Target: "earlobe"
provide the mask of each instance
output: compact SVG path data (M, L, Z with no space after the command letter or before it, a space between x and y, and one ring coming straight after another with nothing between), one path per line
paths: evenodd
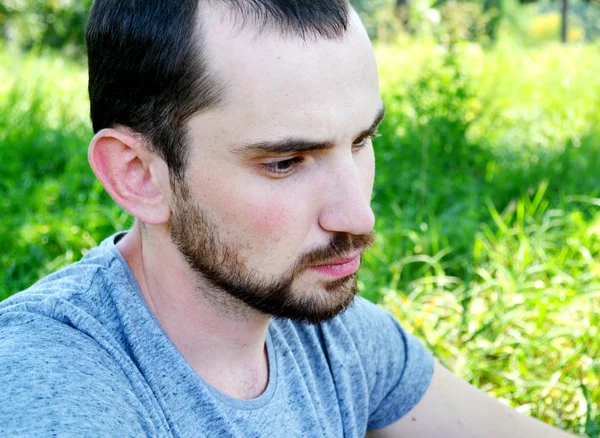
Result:
M145 223L152 224L162 224L169 220L171 211L163 190L168 187L168 170L164 161L154 154L148 151L141 139L130 133L115 129L107 128L98 132L91 141L88 152L88 159L95 174L111 197L129 213L136 218Z

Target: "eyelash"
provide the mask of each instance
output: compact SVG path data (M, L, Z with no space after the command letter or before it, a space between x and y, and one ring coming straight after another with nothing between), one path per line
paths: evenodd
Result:
M380 135L379 131L375 131L375 132L360 140L359 144L353 144L353 148L355 148L359 150L365 146L367 142L367 141L372 140L375 138L380 137Z
M288 159L261 164L261 168L273 175L281 177L286 176L294 171L298 164L299 164L304 160L303 157L299 156ZM359 143L355 143L351 146L357 151L365 147L368 141L381 135L377 131L372 134L368 136L361 139ZM278 169L282 164L290 166L285 169Z
M288 159L261 164L261 167L269 173L275 176L285 176L292 172L295 167L303 161L303 157L296 157ZM290 164L285 170L278 169L277 167L283 164Z

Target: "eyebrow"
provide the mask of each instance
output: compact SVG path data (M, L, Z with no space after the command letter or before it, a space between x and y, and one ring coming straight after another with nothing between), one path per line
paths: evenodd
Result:
M272 153L280 154L289 153L296 153L307 152L331 149L335 147L336 141L313 141L294 138L288 138L283 140L273 141L261 141L235 146L234 151L237 154ZM356 140L361 140L375 133L385 114L385 108L382 103L371 126L359 133Z

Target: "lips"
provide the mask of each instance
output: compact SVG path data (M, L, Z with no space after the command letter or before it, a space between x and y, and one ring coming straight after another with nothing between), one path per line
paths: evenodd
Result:
M333 280L345 277L354 274L358 269L360 265L360 253L347 258L341 259L325 264L315 266L310 269Z

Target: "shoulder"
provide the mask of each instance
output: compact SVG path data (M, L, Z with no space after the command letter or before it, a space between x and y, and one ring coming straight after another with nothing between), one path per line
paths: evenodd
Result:
M308 338L319 338L319 342L311 342L310 345L324 349L331 355L338 353L343 356L352 355L359 356L368 362L373 358L373 354L379 354L389 352L400 358L405 356L406 349L414 344L420 343L402 328L393 316L375 304L361 297L356 297L352 305L331 320L317 325L312 325L288 321L276 321L277 325L288 335L292 332L301 339Z
M397 354L403 354L405 345L409 340L409 336L392 315L373 303L361 297L357 297L352 306L332 320L321 325L326 337L330 338L333 343L345 338L358 346L367 358L378 350L400 348Z
M0 422L5 432L10 430L11 436L44 436L57 433L63 436L107 435L120 436L143 435L151 432L153 422L150 415L137 396L131 381L113 356L88 336L72 327L49 317L29 312L13 312L0 315L0 386L2 390L0 397Z
M28 289L0 302L0 370L0 425L15 436L46 436L56 433L62 436L102 435L113 436L152 435L152 424L159 424L163 421L157 418L154 403L138 370L128 357L120 340L118 316L113 300L116 285L110 284L125 276L114 270L122 269L115 256L105 245L92 250L80 261L44 278Z
M401 417L416 405L425 392L432 378L433 370L433 358L418 339L404 330L393 316L379 307L363 298L357 298L351 308L323 327L324 336L340 362L351 363L349 355L358 356L369 391L369 430L386 426Z
M43 316L73 327L93 337L111 328L109 336L118 337L118 324L116 324L115 303L128 286L128 278L122 263L112 249L107 239L103 244L89 251L80 261L65 267L43 278L27 289L0 302L0 316L3 322L0 326L11 323L26 329L23 321L36 316Z
M391 314L365 299L357 297L351 307L330 321L315 326L281 321L278 327L287 344L302 351L309 359L313 367L315 362L324 361L327 369L335 383L336 393L340 402L347 401L346 410L353 411L357 418L363 418L368 429L382 428L398 420L417 404L430 384L433 372L433 358L417 338L405 331Z
M71 301L76 302L80 296L94 287L95 282L102 279L104 273L108 272L115 263L116 259L110 250L104 245L90 250L81 260L44 277L27 289L8 298L0 303L0 314L12 311L16 309L37 307L38 311L43 311L42 302L48 304L56 300Z
M389 313L367 299L357 296L351 306L342 313L336 317L337 321L352 330L359 330L384 328L389 325L393 318Z

